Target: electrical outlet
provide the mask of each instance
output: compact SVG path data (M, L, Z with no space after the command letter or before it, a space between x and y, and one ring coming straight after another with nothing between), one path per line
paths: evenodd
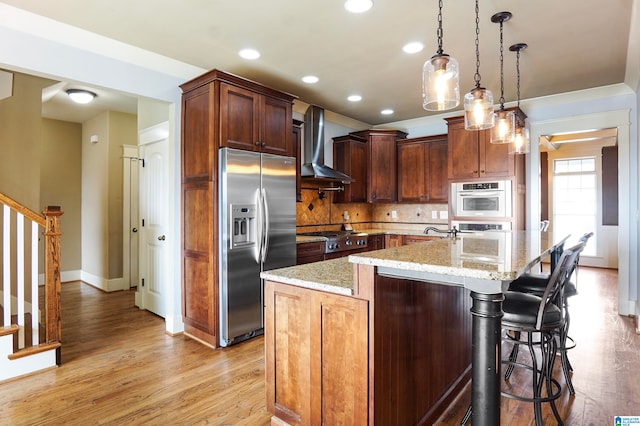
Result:
M438 212L436 211L432 211L432 219L437 219L438 217Z
M397 211L393 210L391 213L391 217L392 219L396 219L398 218L397 213Z

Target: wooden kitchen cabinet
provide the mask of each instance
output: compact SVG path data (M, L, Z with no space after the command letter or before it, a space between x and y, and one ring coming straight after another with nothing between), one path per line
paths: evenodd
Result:
M448 175L447 171L448 143L447 134L434 136L397 140L398 172L397 176L398 188L398 202L448 203Z
M218 271L218 149L223 146L294 156L292 122L292 103L295 97L218 70L212 70L182 85L181 168L181 199L182 221L181 228L182 311L186 334L212 347L219 346Z
M368 130L356 132L352 132L349 136L363 138L366 142L366 156L364 164L366 172L366 201L372 203L379 202L381 203L397 201L397 163L396 140L406 138L407 133L397 130L383 130Z
M340 203L357 202L367 202L367 142L364 138L352 135L344 136L333 138L333 147L334 169L344 173L354 179L352 183L343 185L344 190L335 194L334 202Z
M385 247L385 235L383 234L377 234L375 235L369 235L368 238L368 250L370 251L384 249Z
M267 408L279 421L285 421L288 425L333 424L367 425L369 416L368 372L369 342L368 328L369 322L369 301L267 281L265 285L265 365Z
M402 235L392 234L389 234L385 235L385 248L399 247L403 245L403 237Z
M508 178L516 175L516 155L509 154L510 144L491 144L490 139L491 129L479 131L468 131L464 129L464 117L445 118L448 125L448 176L450 180L468 180L490 178ZM520 109L515 109L519 122L524 123L526 117Z
M220 86L220 146L252 151L256 151L286 156L295 157L295 152L292 139L292 100L283 99L278 95L267 94L252 87L248 87L241 83L231 84L221 81Z
M312 242L297 243L296 248L296 257L297 259L296 264L303 264L320 261L324 260L324 255L325 241L314 241Z

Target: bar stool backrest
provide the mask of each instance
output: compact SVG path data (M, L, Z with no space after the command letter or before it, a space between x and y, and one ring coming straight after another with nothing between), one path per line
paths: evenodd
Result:
M543 294L537 316L536 328L541 329L543 322L543 316L548 306L555 301L563 297L564 286L573 273L576 265L576 260L586 245L586 241L582 241L569 248L564 249L559 261L549 279L547 285Z

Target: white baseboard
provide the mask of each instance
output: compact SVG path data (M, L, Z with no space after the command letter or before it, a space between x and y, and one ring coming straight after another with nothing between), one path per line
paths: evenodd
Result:
M81 280L91 285L104 291L109 292L123 290L124 280L122 277L113 279L108 279L94 275L84 271L81 271Z

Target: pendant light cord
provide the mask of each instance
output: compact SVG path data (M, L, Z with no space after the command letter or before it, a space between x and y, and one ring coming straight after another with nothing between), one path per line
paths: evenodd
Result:
M475 40L476 54L476 72L474 76L475 82L476 84L475 88L480 88L480 82L481 78L479 70L480 66L479 38L479 1L477 0L475 1L476 27L476 36Z
M500 111L504 110L504 101L505 103L504 94L504 77L503 54L503 24L504 20L500 20L500 77L501 95L499 100L500 106Z
M517 107L519 110L520 104L520 67L519 63L520 59L520 53L521 49L518 49L516 53L516 59L517 79Z
M442 20L442 16L443 0L439 0L438 24L437 34L438 44L438 46L437 54L442 56L443 52L443 48L442 44L443 37Z

